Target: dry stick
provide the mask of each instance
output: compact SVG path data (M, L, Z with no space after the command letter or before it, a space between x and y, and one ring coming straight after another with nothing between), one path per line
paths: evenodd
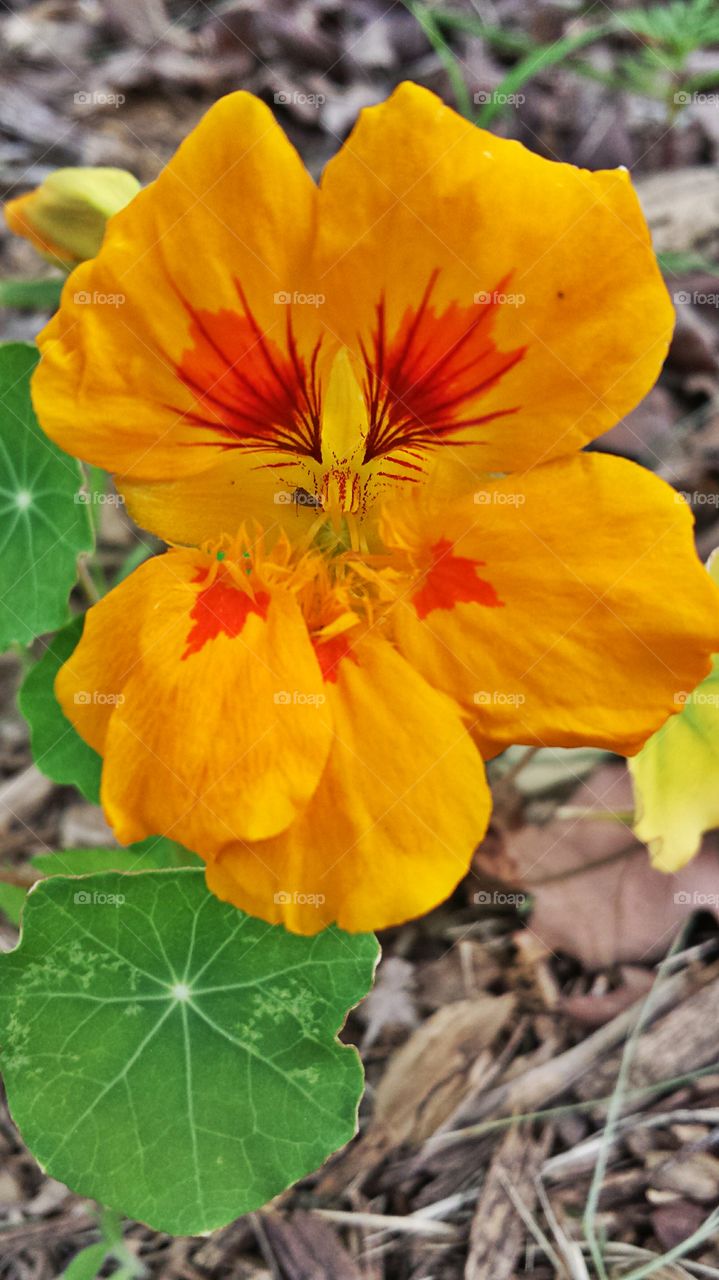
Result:
M467 1204L476 1200L478 1188L474 1187L463 1191L456 1192L439 1200L423 1206L407 1215L409 1218L430 1220L435 1219L443 1219L447 1215L455 1212Z
M678 955L667 957L665 964L667 973L672 972L676 969L687 967L689 964L706 958L717 950L717 940L714 936L688 948Z
M537 1240L538 1226L531 1217L536 1175L548 1153L553 1135L552 1128L548 1125L536 1140L529 1131L516 1128L507 1132L494 1153L484 1176L474 1209L469 1232L469 1243L464 1272L465 1280L485 1280L489 1275L494 1280L508 1280L514 1275L518 1258L526 1241L521 1222ZM542 1248L546 1243L551 1257L551 1244L542 1238ZM521 1209L517 1205L515 1197L521 1199ZM531 1226L526 1222L525 1214L529 1215Z
M515 1210L529 1232L555 1268L558 1273L564 1269L562 1261L546 1235L533 1217L530 1210L513 1186L503 1170L497 1170L497 1177Z
M545 1101L563 1093L603 1056L623 1042L635 1026L645 1004L640 1000L583 1041L552 1060L531 1069L516 1079L499 1086L479 1100L473 1100L471 1116L474 1121L538 1110ZM719 966L713 966L697 985L696 975L682 972L665 979L657 993L650 1017L655 1019L665 1013L696 988L704 986L719 976ZM435 1145L440 1146L457 1138L457 1134L439 1134ZM430 1151L435 1142L430 1137L426 1145Z
M600 1195L607 1169L616 1127L619 1120L627 1089L630 1069L640 1037L645 1027L656 1014L656 1007L666 973L665 965L669 959L681 950L681 941L686 931L685 927L670 949L669 954L659 966L654 984L645 999L640 1002L639 1012L625 1043L615 1087L608 1109L594 1172L588 1194L582 1222L583 1233L589 1245L592 1258L600 1280L607 1280L607 1275L596 1229L596 1216Z
M471 1141L495 1131L510 1127L520 1122L550 1119L565 1115L592 1111L609 1104L612 1094L599 1097L511 1115L494 1120L490 1120L446 1133L437 1130L437 1142L434 1134L427 1140L427 1145L433 1141L436 1147L456 1145ZM658 1093L692 1083L703 1076L719 1073L719 1060L692 1072L660 1079L651 1085L631 1090L626 1095L626 1101L637 1102ZM627 1123L638 1122L635 1113L627 1117ZM548 1165L559 1158L554 1156Z
M373 1229L380 1229L405 1234L412 1234L444 1240L454 1240L458 1238L459 1232L457 1227L446 1222L421 1219L413 1215L403 1217L373 1213L338 1210L314 1209L310 1211L318 1216L343 1225Z
M414 1211L406 1216L408 1220L423 1220L444 1219L445 1216L456 1212L468 1203L477 1201L478 1187L474 1187L467 1190L456 1193ZM381 1255L387 1251L387 1236L392 1232L388 1229L367 1232L362 1256L365 1262Z
M619 1245L614 1242L606 1242L606 1258L607 1262L623 1268L627 1267L632 1259L644 1258L653 1261L657 1259L658 1255L654 1254L649 1250L636 1248L629 1246ZM671 1280L692 1280L690 1272L677 1264L676 1268L671 1275ZM617 1280L620 1274L623 1280L630 1274L624 1270L617 1272ZM582 1248L585 1253L589 1252L587 1243L582 1241ZM664 1266L664 1258L662 1257L660 1265ZM666 1280L666 1272L661 1279Z
M32 764L0 785L0 833L6 832L14 821L21 821L49 796L55 785L52 781L39 771L36 765Z
M602 810L592 809L586 806L564 805L558 807L554 814L554 819L564 821L575 821L585 819L592 821L610 821L631 827L637 818L634 810Z
M249 1217L261 1255L272 1273L273 1280L283 1280L278 1264L259 1213L251 1213Z
M604 1128L570 1150L562 1152L548 1160L543 1167L542 1176L552 1181L560 1181L569 1176L584 1173L594 1165L598 1148L604 1137ZM629 1128L633 1129L659 1127L679 1123L689 1123L719 1125L719 1108L696 1109L683 1108L654 1115L643 1116L635 1113L620 1120L615 1127L615 1146L619 1133ZM625 1100L630 1096L626 1093Z
M58 1217L46 1220L30 1221L17 1225L0 1226L0 1245L6 1258L16 1252L25 1250L46 1240L55 1241L70 1236L81 1235L91 1231L97 1232L98 1222L96 1215L84 1213L77 1216L70 1213L65 1213Z
M634 1086L650 1084L660 1077L684 1071L689 1072L695 1064L703 1064L716 1056L716 1028L719 1017L719 979L715 978L710 982L687 994L683 1000L646 1030L638 1043L632 1070ZM619 1055L612 1054L597 1065L590 1081L586 1078L577 1082L575 1092L580 1097L587 1097L599 1091L613 1092L619 1068Z
M590 1280L588 1272L578 1243L571 1240L562 1227L555 1212L542 1181L542 1173L535 1178L536 1192L565 1264L572 1280Z

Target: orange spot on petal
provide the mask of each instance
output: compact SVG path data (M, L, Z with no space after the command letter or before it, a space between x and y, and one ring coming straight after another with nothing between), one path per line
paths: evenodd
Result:
M206 643L223 634L231 638L237 637L241 632L249 615L253 613L265 619L271 598L267 592L258 592L254 597L232 585L228 585L218 578L212 585L199 593L190 615L195 623L187 635L187 647L182 656L183 660L200 651Z
M348 637L342 634L323 641L314 641L314 648L324 681L328 683L336 683L339 665L342 660L348 658L356 663L357 659Z
M412 599L419 618L424 618L432 611L438 609L450 610L458 603L476 603L488 607L502 607L503 603L499 598L492 584L478 575L477 570L484 562L453 554L453 544L447 539L442 539L430 548L431 561L422 586Z

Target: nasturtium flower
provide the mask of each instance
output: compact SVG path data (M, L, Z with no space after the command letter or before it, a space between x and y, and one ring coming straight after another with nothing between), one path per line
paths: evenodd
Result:
M264 104L241 92L217 102L153 185L113 219L101 251L67 281L60 311L43 333L33 399L46 432L71 453L111 471L136 520L172 545L90 609L80 646L58 676L57 697L82 736L104 756L101 800L122 842L158 831L175 837L205 858L210 889L253 914L310 933L333 921L353 931L395 924L439 903L464 874L488 820L490 802L481 761L513 743L602 746L634 752L706 673L719 635L719 594L694 554L690 512L664 483L630 462L581 450L635 405L657 377L671 334L672 312L631 183L624 171L592 173L549 161L471 126L422 88L403 84L384 105L367 110L316 187ZM77 297L123 297L122 306L78 305Z
M101 246L108 219L130 202L140 189L139 181L126 170L107 167L70 167L55 170L35 189L6 203L3 208L7 224L13 233L29 240L42 256L55 263L71 268L97 254Z

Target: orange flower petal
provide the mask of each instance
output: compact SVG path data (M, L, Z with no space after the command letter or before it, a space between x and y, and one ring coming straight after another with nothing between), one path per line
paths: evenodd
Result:
M44 428L57 443L93 463L143 481L166 480L197 474L214 465L227 443L225 406L246 378L245 396L268 411L269 430L286 428L286 416L297 407L283 386L287 361L293 369L304 360L309 370L318 338L315 307L285 305L282 299L303 288L303 273L314 232L316 188L267 106L247 93L237 93L216 102L154 183L111 221L100 256L76 269L65 286L61 309L39 337L43 358L34 383L35 404ZM243 370L228 371L238 360ZM266 335L264 347L254 331Z
M72 655L58 672L55 683L55 693L66 715L86 742L99 754L103 753L110 718L123 695L123 689L140 658L139 639L145 615L152 606L154 585L157 581L157 561L151 560L140 566L85 614L82 638Z
M365 111L348 142L327 167L319 193L263 103L242 92L217 102L156 181L113 219L100 255L71 276L59 313L40 337L44 357L35 379L35 402L41 422L57 442L118 475L138 518L167 540L192 542L230 531L251 514L289 528L293 518L308 526L320 505L363 516L397 484L413 489L439 458L452 459L468 481L484 473L512 471L576 450L631 409L655 379L668 344L673 315L626 172L591 173L545 160L518 145L476 129L418 86L402 85L385 105ZM355 409L337 422L338 385Z
M89 611L81 645L59 674L56 689L64 711L84 738L104 754L101 796L108 819L123 844L151 834L166 834L210 858L232 841L273 836L289 825L308 801L321 775L330 745L331 719L321 672L295 597L280 589L257 588L248 595L203 552L174 551L147 563ZM126 657L115 657L122 637L131 637Z
M313 934L333 922L352 932L387 927L425 912L446 898L468 869L472 853L485 831L491 805L482 763L455 705L414 671L385 641L370 639L359 646L353 660L334 651L335 677L326 687L334 718L335 736L321 784L301 817L276 839L230 846L208 865L207 880L214 893L251 913L304 934Z
M474 472L513 471L576 449L617 422L654 383L665 355L673 323L672 309L652 252L648 230L626 171L590 172L540 158L519 144L477 129L421 87L402 84L385 104L364 110L351 136L327 167L321 185L318 255L320 272L337 335L362 358L369 354L389 404L417 425L431 423L435 440L458 437L452 425L464 421L462 459ZM452 372L440 395L431 375L441 379ZM477 342L486 340L482 358Z
M290 488L280 477L286 473L263 465L256 453L232 449L220 454L215 465L199 474L150 484L120 478L117 486L127 502L127 510L137 524L166 540L187 545L198 545L207 540L219 540L223 534L233 533L241 522L256 520L269 532L283 524L290 535L298 533L317 517L316 508L306 503L299 475Z
M711 652L719 647L719 594L693 551L692 518L685 504L666 484L634 464L619 459L587 454L493 482L454 505L398 504L385 514L385 536L408 554L416 567L416 580L394 611L396 642L410 663L471 710L484 756L492 756L513 743L555 746L595 745L631 755L674 709L677 691L692 689L708 671ZM468 602L468 561L475 561L475 600ZM444 567L443 590L431 589Z

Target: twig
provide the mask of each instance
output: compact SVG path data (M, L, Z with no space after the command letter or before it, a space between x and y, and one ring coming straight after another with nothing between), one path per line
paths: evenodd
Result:
M600 1280L607 1280L607 1275L596 1229L596 1215L613 1142L628 1086L629 1073L641 1034L655 1013L659 994L666 976L665 961L659 967L655 981L649 993L642 1003L623 1050L615 1087L608 1109L593 1175L581 1224ZM670 956L680 950L680 940L683 936L683 932L669 951Z
M356 1212L340 1210L312 1209L311 1212L330 1221L357 1228L378 1229L404 1234L417 1235L445 1240L456 1240L460 1233L454 1225L439 1221L434 1221L412 1215L403 1217L373 1213Z
M570 1150L549 1158L542 1171L542 1176L558 1182L563 1177L585 1171L593 1165L596 1153L604 1137L605 1129L593 1135ZM633 1114L620 1120L614 1129L616 1134L628 1128L632 1129L660 1127L676 1123L719 1124L719 1108L699 1109L686 1108L665 1112L658 1115L644 1116Z
M542 1181L542 1173L535 1180L536 1192L565 1264L572 1280L590 1280L584 1260L578 1242L570 1240L562 1227L555 1213Z
M477 1122L489 1117L496 1118L535 1111L548 1099L564 1093L605 1055L625 1040L641 1015L645 1002L637 1002L581 1042L548 1062L532 1068L520 1076L495 1088L478 1100L474 1112ZM694 991L697 981L695 973L683 971L664 980L652 1010L652 1018L656 1019ZM702 975L701 987L718 977L715 968ZM457 1135L447 1134L438 1138L438 1144L457 1140ZM431 1137L426 1143L429 1149L434 1143Z
M497 1169L497 1177L520 1218L538 1245L558 1272L564 1269L560 1258L552 1246L550 1241L539 1225L532 1216L530 1211L512 1185L503 1169Z

